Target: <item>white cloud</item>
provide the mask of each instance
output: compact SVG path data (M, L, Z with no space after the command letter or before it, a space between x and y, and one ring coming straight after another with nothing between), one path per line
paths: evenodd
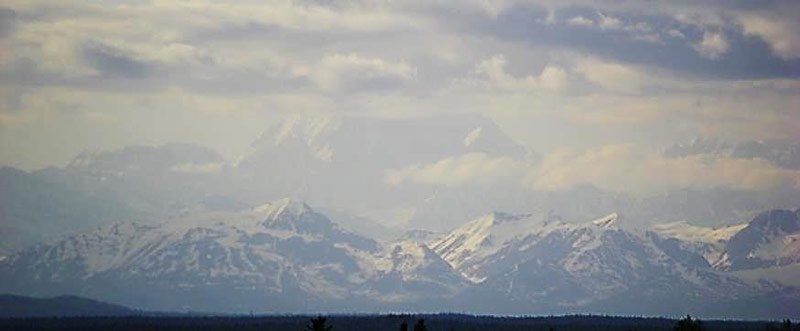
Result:
M797 17L793 17L789 20L770 18L752 15L741 15L740 20L746 34L759 36L767 42L775 54L780 57L788 60L800 57L800 24Z
M720 32L715 32L705 31L701 40L693 44L692 47L702 56L713 60L717 59L725 53L726 53L729 47L729 44L725 36Z
M506 157L495 157L482 153L472 153L446 158L431 164L415 164L402 169L387 170L384 181L395 186L407 183L461 187L472 185L484 186L501 184L522 185L530 189L547 191L568 189L575 186L590 184L611 192L641 194L655 194L675 189L697 189L724 188L744 190L767 190L787 185L800 188L800 171L780 168L766 160L725 157L692 156L679 158L671 158L632 144L603 145L583 152L578 152L567 149L558 149L548 154L537 164L533 165Z
M594 25L594 21L593 21L582 16L577 16L572 18L567 21L568 25L572 26L591 27Z
M390 85L413 80L416 75L416 69L404 62L392 62L377 58L367 58L353 53L348 54L340 54L326 55L311 74L312 80L321 88L325 90L336 90L350 88L361 88L368 89L373 88L375 84L381 84Z
M487 185L495 183L503 178L518 177L524 168L520 162L508 157L495 157L482 153L470 153L459 156L449 157L428 165L412 165L399 170L388 170L384 180L391 185L399 185L405 182L410 182L420 184L442 185L454 187L459 187L469 185Z
M667 158L658 153L645 151L632 145L607 145L602 147L581 153L564 150L554 152L546 156L538 167L529 173L526 181L531 188L542 190L559 190L583 184L591 184L605 190L616 192L627 192L644 194L659 192L679 188L703 188L720 187L749 190L760 190L773 188L783 185L800 185L800 172L778 168L767 161L761 159L707 158L700 156L680 158Z
M682 24L702 28L719 28L725 26L725 21L721 16L719 12L712 10L703 10L709 8L685 8L674 12L673 18Z
M469 132L465 137L463 143L465 147L469 147L470 146L481 137L482 132L482 128L478 127Z
M623 31L629 33L633 40L655 43L661 42L659 33L655 32L652 26L645 22L632 22L626 23L619 19L613 16L601 13L597 13L598 18L595 20L581 16L576 16L571 18L566 21L568 26L583 27L597 29L605 31Z
M555 65L549 65L545 66L539 76L535 76L531 75L519 78L513 76L505 71L505 67L507 63L506 58L502 55L494 55L490 59L482 61L475 67L474 72L485 80L482 83L491 89L514 92L533 92L538 90L557 91L561 91L567 88L568 82L568 76L565 70Z
M20 141L0 162L12 162L39 149L36 166L58 163L87 146L87 137L68 133L105 129L102 148L135 142L158 143L176 139L211 145L229 155L250 140L240 127L256 132L264 118L299 112L331 112L396 118L465 112L507 116L532 148L552 149L563 142L527 132L580 131L566 145L577 147L622 141L615 133L587 134L605 130L606 124L621 132L642 126L673 133L675 140L687 134L745 135L749 138L797 138L797 80L779 89L744 81L734 90L719 80L694 77L677 78L654 67L596 60L583 61L579 59L593 56L590 49L561 44L557 47L520 41L470 29L453 28L454 24L489 23L516 2L472 0L462 4L421 1L359 2L337 5L282 1L263 3L242 0L223 4L211 1L176 2L172 1L75 2L12 0L3 3L17 12L14 29L1 31L0 73L5 79L0 94L0 128L6 141ZM626 3L619 6L580 0L576 2L539 2L547 12L538 28L550 30L556 38L576 31L564 25L578 25L601 31L595 44L602 44L604 36L659 42L658 36L682 38L696 29L737 33L712 7ZM794 22L763 15L742 22L744 32L763 37L777 54L787 57L798 54ZM153 68L150 76L111 82L83 53L85 45L96 45ZM150 131L130 130L132 124L152 121L151 115L170 119ZM675 31L665 31L660 21L651 18L677 14L684 23L667 26ZM710 34L705 46L708 55L723 54L721 43ZM219 137L236 136L235 145L203 132L209 128L190 124L194 121L209 123ZM38 136L66 142L63 149L43 141L33 145L24 138ZM563 16L573 4L594 10L579 16ZM227 126L218 125L219 117L231 117ZM52 127L59 127L64 133L50 134ZM452 16L441 10L453 8ZM742 14L731 11L731 18Z
M541 87L548 90L554 91L558 91L565 90L568 84L568 78L567 74L564 69L553 65L547 65L542 71L538 78L538 82Z
M604 15L599 13L600 18L597 24L602 29L614 30L618 30L623 28L623 22L616 18L608 15Z
M685 39L686 35L679 30L677 29L671 29L667 31L667 35L668 35L673 38L681 39Z
M631 67L615 63L610 63L591 58L585 58L578 61L574 70L580 73L590 82L610 91L620 93L637 93L648 81L647 76L638 70Z

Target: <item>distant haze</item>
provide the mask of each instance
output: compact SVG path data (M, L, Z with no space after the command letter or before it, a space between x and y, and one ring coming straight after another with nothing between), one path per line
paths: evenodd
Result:
M800 2L792 1L471 1L138 1L128 0L68 1L9 0L0 3L0 275L20 282L21 295L95 294L136 307L155 300L137 293L110 293L90 282L151 284L160 275L180 271L185 284L161 283L167 289L240 290L253 279L275 281L263 293L317 293L320 308L353 292L360 296L352 306L374 308L371 296L380 294L383 307L405 307L415 295L497 295L511 308L521 299L554 313L567 306L580 312L645 288L676 289L650 293L642 302L681 302L687 297L723 292L752 301L714 298L734 306L778 298L796 302L800 231L796 226L800 186ZM321 251L336 249L336 265L300 253L301 243L318 243ZM259 206L299 207L290 220L259 214ZM178 308L185 303L166 294L158 308ZM251 297L236 309L260 307L262 297ZM274 309L309 307L301 300ZM218 302L204 302L195 307L219 309ZM563 305L542 302L543 298L563 300ZM614 313L638 307L615 305ZM670 312L654 305L646 312ZM298 283L281 283L280 274ZM204 294L188 290L186 298Z

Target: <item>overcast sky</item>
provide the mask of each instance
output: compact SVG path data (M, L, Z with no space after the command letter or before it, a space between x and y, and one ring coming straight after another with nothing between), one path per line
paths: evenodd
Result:
M57 1L5 0L0 5L0 164L29 169L65 164L80 151L113 149L132 144L159 144L172 141L190 142L213 148L234 161L267 126L289 116L364 116L388 118L424 117L443 114L481 114L495 120L513 139L542 157L526 183L547 190L588 180L601 188L622 185L633 192L652 186L726 186L751 189L799 180L798 172L758 159L664 158L663 148L698 137L712 137L728 141L757 140L800 142L800 2L794 1L456 1L198 1ZM510 172L518 166L507 160L493 160L484 155L455 155L432 165L412 165L393 173L392 181L445 177L455 165L469 162ZM664 177L653 182L652 172Z

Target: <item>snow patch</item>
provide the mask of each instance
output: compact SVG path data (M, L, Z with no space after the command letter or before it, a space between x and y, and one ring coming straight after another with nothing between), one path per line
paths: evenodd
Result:
M468 133L465 137L463 141L464 146L467 147L471 146L471 145L481 137L482 131L482 127L477 127Z
M616 213L612 213L602 218L592 221L592 224L602 228L609 228L615 226L620 216Z
M650 227L650 230L663 236L670 238L674 238L685 241L695 242L716 243L728 241L734 235L747 226L747 223L730 225L716 228L698 226L690 224L684 220L676 222L657 224Z

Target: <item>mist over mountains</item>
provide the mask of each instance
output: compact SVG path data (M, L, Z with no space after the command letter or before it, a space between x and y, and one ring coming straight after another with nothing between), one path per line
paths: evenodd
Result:
M82 153L64 167L51 167L31 172L6 167L0 170L3 246L0 255L0 292L38 296L79 295L145 310L223 312L315 312L455 311L508 314L592 313L666 315L687 312L719 317L764 318L798 316L789 306L799 303L800 228L798 191L789 184L765 192L725 188L672 190L658 194L639 195L603 190L587 183L562 190L541 190L525 185L528 171L543 162L535 152L524 150L488 119L474 115L412 119L330 118L291 120L268 128L253 144L251 152L232 163L208 148L180 143L152 146L133 146L114 151Z
M800 204L800 193L789 183L767 190L748 190L718 187L704 189L680 188L645 195L599 189L588 182L557 190L536 189L528 186L531 169L541 164L540 157L517 144L489 119L477 116L452 115L428 118L390 119L347 117L296 118L271 126L253 143L251 152L232 163L210 149L189 144L175 143L157 146L133 146L113 151L81 153L64 167L51 167L31 172L4 167L1 172L2 232L12 239L3 243L5 250L13 250L45 238L119 220L156 221L195 211L234 211L286 197L307 201L352 230L374 237L398 237L403 230L424 229L440 232L449 230L490 211L551 213L567 220L587 220L615 211L625 216L628 224L634 226L681 221L716 226L744 222L764 210L775 208L792 208Z

